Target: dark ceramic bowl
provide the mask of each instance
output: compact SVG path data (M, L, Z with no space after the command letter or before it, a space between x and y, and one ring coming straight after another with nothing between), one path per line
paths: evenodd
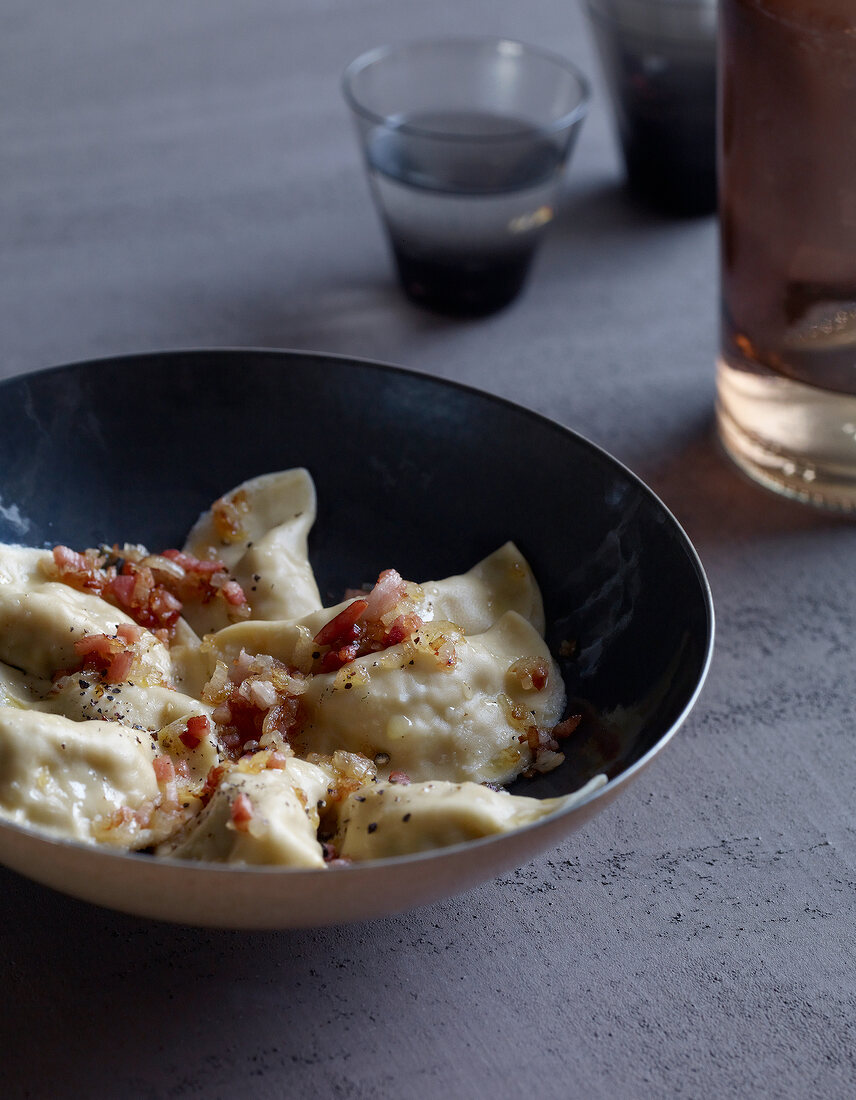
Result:
M337 602L344 590L393 564L406 577L421 579L460 572L511 538L529 559L543 592L551 647L572 638L575 650L562 664L569 694L587 714L559 769L535 781L518 781L516 792L542 796L571 792L602 770L610 782L584 801L514 833L419 855L324 872L193 864L118 853L50 839L14 825L0 825L0 860L24 874L85 899L145 915L194 923L238 927L278 927L331 923L392 912L470 887L556 843L609 802L670 739L697 699L712 653L714 607L697 554L674 518L646 486L606 453L567 429L520 407L465 387L380 364L300 352L230 350L163 353L89 362L32 374L0 384L5 429L0 441L0 541L81 547L119 540L159 547L180 544L192 521L220 493L253 475L299 465L309 467L318 488L318 520L310 538L310 554L324 601Z

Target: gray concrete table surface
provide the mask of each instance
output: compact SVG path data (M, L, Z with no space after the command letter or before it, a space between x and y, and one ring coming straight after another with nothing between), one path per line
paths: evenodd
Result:
M547 856L467 895L379 922L316 931L252 934L178 928L102 911L2 871L0 1096L6 1097L664 1097L848 1097L856 1094L854 1003L854 760L853 654L856 528L768 495L743 480L718 452L712 430L717 262L714 219L670 222L637 208L625 197L605 99L582 16L569 0L195 0L131 3L126 0L4 0L0 16L0 376L93 356L169 347L272 345L377 357L488 389L547 413L606 447L645 478L685 524L709 572L718 614L718 648L702 702L668 750L616 804ZM369 46L432 33L503 33L559 50L594 78L595 98L569 173L561 212L524 296L507 311L478 323L447 322L407 306L394 285L337 82L344 63Z

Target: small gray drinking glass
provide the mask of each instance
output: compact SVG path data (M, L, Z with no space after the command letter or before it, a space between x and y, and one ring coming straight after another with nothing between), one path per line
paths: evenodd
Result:
M388 235L403 290L413 302L446 314L476 316L494 312L514 300L524 283L537 247L554 214L565 166L588 107L589 87L585 77L565 59L515 41L495 38L450 38L375 49L353 61L344 74L343 91L354 117L376 205Z

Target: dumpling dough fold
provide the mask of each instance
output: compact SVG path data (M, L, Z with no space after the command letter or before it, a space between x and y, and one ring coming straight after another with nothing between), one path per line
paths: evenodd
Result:
M184 859L233 863L309 867L323 867L323 851L316 837L319 819L317 805L325 797L330 777L321 767L289 757L283 770L248 771L236 766L223 778L205 809L180 835L158 849L158 854ZM252 815L243 829L236 827L232 811L239 796L245 796Z
M476 784L433 781L407 785L379 783L349 795L340 808L338 830L334 843L340 856L356 860L386 858L444 847L516 829L539 820L558 810L579 802L605 782L605 776L599 776L570 796L542 800L495 791Z
M545 628L543 602L539 588L528 563L514 543L509 541L465 573L440 580L421 583L422 599L416 598L418 612L424 620L438 619L453 622L468 634L480 634L488 630L507 611L514 610L528 621L543 638Z
M296 618L320 607L321 600L307 554L307 537L316 516L316 495L313 481L306 469L295 469L263 475L247 481L225 494L221 501L234 512L237 528L230 534L217 519L217 504L203 514L188 535L184 550L196 558L222 560L245 591L253 619L270 620ZM218 600L205 605L184 607L187 620L200 635L220 629L228 624L226 607Z
M413 608L424 621L450 622L468 636L486 633L509 611L514 611L529 623L540 636L544 636L544 612L540 591L528 564L513 542L508 542L464 574L407 586ZM251 655L266 653L306 673L312 666L311 654L317 649L312 640L323 627L351 603L349 598L332 607L320 608L292 621L257 621L253 619L229 625L212 636L208 641L209 673L213 670L213 658L215 654L228 662L235 659L243 649Z
M37 827L58 836L94 843L94 825L122 807L137 808L147 800L154 800L160 794L153 765L155 749L151 735L105 721L75 722L61 716L24 710L14 707L0 707L0 814L18 824Z

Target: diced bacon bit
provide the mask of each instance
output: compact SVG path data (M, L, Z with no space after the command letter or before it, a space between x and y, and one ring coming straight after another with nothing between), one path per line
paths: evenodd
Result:
M240 793L231 804L230 812L232 822L237 830L241 832L248 832L250 823L254 815L253 805L248 796L244 793Z
M109 587L109 593L120 606L128 607L132 606L137 586L134 578L129 571L127 574L114 577L110 582Z
M387 632L386 637L387 647L393 646L401 643L407 637L419 629L424 625L420 617L415 614L409 615L399 615L390 626Z
M212 716L220 727L219 738L225 753L232 761L257 750L263 737L278 734L285 743L299 731L303 720L303 710L299 692L303 679L298 672L269 655L251 656L242 650L229 669L219 663L213 677L203 689L203 698L216 703Z
M531 725L518 739L521 743L525 742L532 751L536 754L541 748L546 748L554 751L558 749L558 744L552 736L552 731Z
M287 759L282 753L276 752L271 752L268 758L266 766L267 769L278 770L285 770L287 766Z
M398 572L394 569L388 569L381 572L375 585L367 597L366 617L370 620L379 620L394 608L407 593L406 583Z
M524 734L517 739L521 742L525 742L533 753L533 759L531 764L522 774L530 778L537 773L545 773L553 770L561 764L566 757L559 751L559 745L554 736L555 729L544 729L533 726L529 726Z
M110 815L106 824L108 828L116 828L120 826L130 824L135 818L135 813L129 806L121 806Z
M393 784L404 785L410 785L411 780L408 774L402 771L395 771L390 773L389 778L389 782Z
M570 716L555 726L552 731L552 735L557 741L565 739L571 736L579 726L582 720L583 716L581 713Z
M145 555L144 551L112 549L113 560L122 563L120 571L115 564L107 565L107 555L90 549L81 554L64 546L56 546L52 552L56 579L80 590L96 594L124 611L140 625L156 633L166 643L171 636L185 604L194 601L206 604L217 598L225 602L231 618L247 618L249 613L249 604L241 585L230 577L223 562L202 560L174 549L166 549L159 555Z
M360 631L357 622L363 614L369 605L367 599L356 599L342 610L321 629L313 639L316 644L330 646L337 649L354 642L360 637Z
M131 646L142 639L143 633L142 629L136 624L132 624L122 623L117 626L117 636Z
M152 629L164 629L168 631L174 627L183 610L183 603L165 587L159 584L153 586L148 596L148 607L144 610L145 617L152 620L148 622L142 621L143 616L138 620Z
M110 644L119 640L118 635L112 636L105 634L95 634L84 636L74 642L74 647L79 656L84 657L94 654L109 660L114 653L118 652L124 646L115 646Z
M175 777L174 765L170 757L164 755L156 756L153 762L153 766L158 783L166 782Z
M204 738L208 735L210 728L209 719L204 715L199 716L194 716L188 719L185 731L179 735L179 739L185 747L192 751L197 748Z
M112 636L104 634L87 635L74 642L75 651L83 659L77 669L67 670L55 674L55 678L84 670L98 673L104 682L112 684L122 683L128 679L134 664L135 652L132 647L134 642L138 640L128 629L123 630L120 625L116 635Z
M53 548L52 552L56 568L62 572L75 573L79 572L81 573L87 570L87 562L83 555L63 545L58 545Z
M161 755L154 758L153 765L156 779L162 795L161 808L173 807L178 805L178 797L175 766L171 758L165 755Z
M226 567L222 561L216 560L205 560L194 557L176 549L167 549L162 552L161 556L173 562L187 573L195 573L204 576L209 576L224 571Z
M376 584L368 594L362 593L321 628L314 639L316 645L329 647L328 651L320 656L316 672L334 672L359 657L397 645L424 626L422 620L414 611L406 611L388 620L407 593L407 585L395 569L389 569L381 573Z
M549 667L546 662L540 662L538 667L533 669L531 673L531 677L533 686L536 691L542 691L547 685L549 674Z
M63 545L56 545L52 552L56 579L78 590L90 592L100 595L105 585L110 579L111 571L104 568L106 558L94 550L88 550L81 554Z
M125 650L115 656L106 669L104 676L105 681L109 683L121 683L127 680L133 666L134 654L131 650Z
M206 777L206 781L200 796L203 805L207 804L219 786L220 783L229 769L228 765L222 764L211 766Z
M338 649L330 649L320 660L319 671L323 673L337 671L355 659L359 654L360 647L359 642L353 642Z
M409 636L416 633L424 627L424 623L420 616L413 611L396 617L388 629L381 623L375 625L380 628L380 638L373 639L370 646L371 652L397 645Z
M164 630L171 634L182 611L182 602L164 585L158 582L154 572L149 567L125 561L121 573L112 577L104 587L102 597L123 610L139 624L152 630Z
M221 590L224 598L232 607L243 607L248 603L247 598L240 584L234 580L228 580Z
M232 544L243 540L247 536L242 518L249 513L249 504L245 490L240 490L229 497L224 496L215 501L211 509L213 526L218 537L223 543Z

